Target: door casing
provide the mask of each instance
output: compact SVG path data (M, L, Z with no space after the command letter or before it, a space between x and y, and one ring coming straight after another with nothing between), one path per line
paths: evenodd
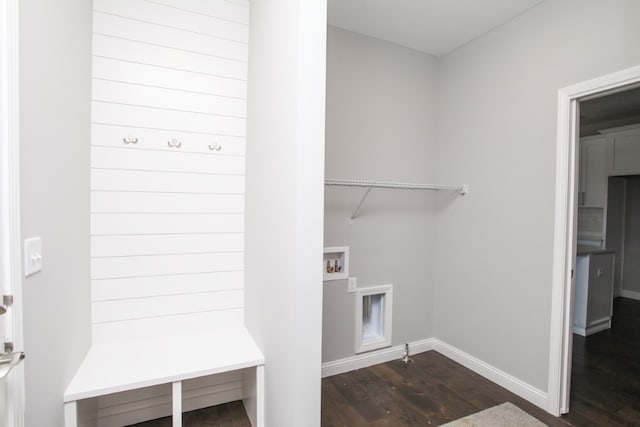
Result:
M576 257L575 250L577 218L577 163L579 111L579 101L626 89L632 85L640 83L640 65L563 88L558 91L558 103L555 205L553 258L552 295L548 388L548 412L558 416L569 411L572 345L573 272Z
M19 65L18 44L19 0L1 0L0 7L0 266L0 293L13 295L13 303L4 315L6 329L0 337L0 351L4 351L3 345L6 339L12 342L16 350L24 348L22 321L21 252L20 215L19 154ZM5 388L5 399L6 419L2 420L7 426L24 427L25 402L24 391L24 362L13 369L0 386Z

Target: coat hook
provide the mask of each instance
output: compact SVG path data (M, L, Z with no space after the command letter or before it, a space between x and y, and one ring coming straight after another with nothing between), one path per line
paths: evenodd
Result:
M182 143L176 139L174 138L172 138L169 142L168 140L168 145L169 147L173 147L177 148L181 147Z
M124 139L123 137L123 142L126 144L135 144L138 142L138 138L135 137L131 135L127 135Z
M219 143L215 142L216 143L210 144L208 146L211 151L220 151L222 147Z

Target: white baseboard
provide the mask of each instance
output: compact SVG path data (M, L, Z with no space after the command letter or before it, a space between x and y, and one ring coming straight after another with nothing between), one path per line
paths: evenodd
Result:
M575 334L585 337L587 334L586 328L585 326L574 323L572 327L572 332Z
M548 393L541 390L493 366L438 339L434 339L434 350L443 355L457 362L478 374L501 386L544 410L548 409Z
M367 367L378 364L400 359L404 353L404 345L395 346L360 354L346 358L324 363L322 365L322 378L327 377ZM410 354L414 354L421 353L426 351L433 350L433 338L408 343L409 344Z
M606 330L611 328L611 318L606 318L593 322L589 326L573 323L573 333L577 334L584 337Z
M547 410L548 394L497 368L434 337L409 343L411 355L433 350L451 359L541 408ZM110 427L126 425L170 415L171 411L170 395L152 399L147 399L124 405L102 409L98 422L99 427ZM367 367L378 364L400 359L404 353L404 344L369 352L322 364L322 378ZM241 383L233 383L221 384L203 389L193 390L193 395L184 394L184 411L202 408L244 398Z
M436 338L431 338L410 343L410 354L415 354L431 350L435 351L451 359L539 407L547 411L548 404L548 394L501 370ZM322 366L322 378L402 358L405 346L401 345L325 363Z
M636 300L640 300L640 292L633 291L622 289L621 288L620 295L622 297Z

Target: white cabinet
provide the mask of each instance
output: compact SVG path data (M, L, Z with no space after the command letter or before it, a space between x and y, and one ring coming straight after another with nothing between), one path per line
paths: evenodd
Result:
M604 207L606 204L606 188L607 182L606 155L607 139L603 136L594 136L590 137L585 137L580 139L580 165L578 201L580 206L587 207Z
M594 253L581 253L579 248L576 263L576 275L573 332L584 337L611 327L614 269L614 255L613 251L594 250Z
M640 125L631 125L600 131L607 139L608 156L607 154L607 171L608 175L615 176L640 174Z

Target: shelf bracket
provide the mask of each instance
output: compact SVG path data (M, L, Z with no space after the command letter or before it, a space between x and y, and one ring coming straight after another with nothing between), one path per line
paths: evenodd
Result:
M373 187L368 187L363 196L352 215L350 218L350 222L351 222L356 218L359 213L361 209L361 208Z

